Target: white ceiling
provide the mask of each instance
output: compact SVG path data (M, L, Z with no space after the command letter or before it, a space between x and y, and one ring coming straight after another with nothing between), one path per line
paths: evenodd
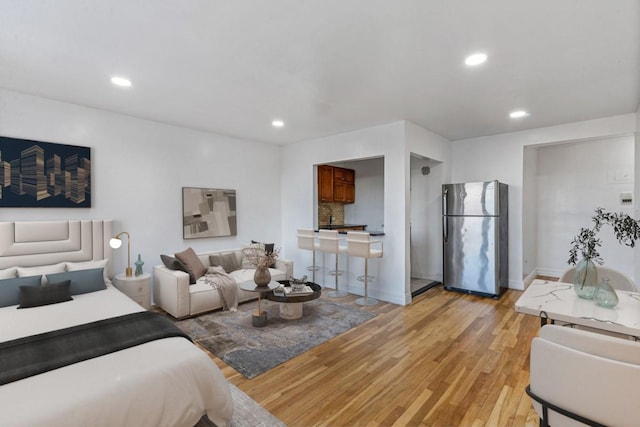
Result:
M0 0L0 86L8 89L182 126L266 142L289 143L405 119L454 140L636 112L640 101L640 0L188 0ZM481 67L467 68L463 57L478 50L486 52L490 59ZM108 80L114 74L128 76L134 83L130 89L115 89ZM507 113L521 107L532 114L524 119L510 120ZM279 130L271 127L273 118L283 118L287 125Z

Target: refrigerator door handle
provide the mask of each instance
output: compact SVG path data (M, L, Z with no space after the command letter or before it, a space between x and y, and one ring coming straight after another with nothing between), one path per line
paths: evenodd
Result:
M448 228L447 207L447 203L448 189L445 188L443 191L442 205L443 219L443 241L446 243L448 240Z

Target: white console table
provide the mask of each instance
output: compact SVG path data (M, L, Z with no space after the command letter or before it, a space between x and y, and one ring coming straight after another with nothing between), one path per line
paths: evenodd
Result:
M534 280L524 292L515 304L515 310L520 313L534 315L542 318L543 323L548 319L552 321L559 321L632 336L638 338L640 337L640 293L615 290L619 298L619 304L613 308L605 308L597 305L593 300L589 300L578 297L573 288L573 283L553 282L542 280Z

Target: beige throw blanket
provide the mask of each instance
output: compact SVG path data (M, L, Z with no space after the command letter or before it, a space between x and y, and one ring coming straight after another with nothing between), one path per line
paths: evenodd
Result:
M216 266L214 267L208 267L207 272L204 278L205 283L218 291L223 303L223 310L236 311L238 304L238 297L237 286L235 282L224 270L221 266Z

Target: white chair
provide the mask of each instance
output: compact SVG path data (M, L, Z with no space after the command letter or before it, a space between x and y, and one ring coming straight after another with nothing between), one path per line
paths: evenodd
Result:
M345 291L340 291L338 285L339 277L343 272L338 268L339 260L339 255L347 252L347 248L340 245L340 241L345 240L339 237L338 231L334 230L325 230L321 229L318 234L319 250L326 253L331 253L335 254L335 270L329 271L329 274L335 276L335 291L332 291L327 294L330 297L343 297L349 294Z
M557 427L582 425L637 426L640 418L640 406L637 402L637 386L640 382L640 343L585 331L554 325L546 325L541 328L539 337L533 338L530 357L530 385L526 390L533 400L534 407L540 418L540 425Z
M375 278L368 274L368 260L371 258L382 258L383 254L383 244L381 240L371 240L370 234L366 232L361 232L349 231L347 234L347 241L348 255L354 257L360 257L364 258L364 275L356 278L364 283L364 297L356 299L356 303L360 305L373 305L377 304L378 300L368 297L368 283ZM371 245L380 243L380 249L373 249Z
M316 284L316 277L315 279L316 271L319 269L316 265L316 252L319 248L319 244L316 242L316 238L314 230L309 228L299 228L297 231L297 240L298 248L304 250L308 250L312 251L312 266L306 267L306 270L312 272L312 282Z
M596 268L599 280L604 277L608 278L611 286L617 290L639 292L634 282L629 277L622 273L608 268L596 265ZM559 280L560 282L573 283L573 275L576 267L572 267L563 272Z

